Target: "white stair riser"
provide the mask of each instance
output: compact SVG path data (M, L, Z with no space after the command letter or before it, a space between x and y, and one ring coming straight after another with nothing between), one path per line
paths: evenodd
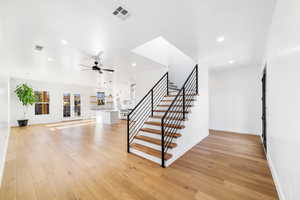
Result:
M165 112L154 112L154 115L157 116L164 116ZM176 114L176 117L181 117L184 115L181 113L173 113ZM188 114L187 112L186 114ZM170 115L170 114L169 113L169 115ZM174 116L175 116L175 115L174 114Z
M140 144L144 146L148 146L147 147L161 151L162 148L161 145L154 144L143 140L137 139L136 140L135 138L134 143ZM169 148L168 152L172 152L170 151L176 148L175 146L175 148L171 149L173 148ZM176 140L174 139L173 138L172 143L176 143Z
M179 90L171 90L173 89L169 90L169 96L170 94L173 95L177 95L180 91L181 95L184 93ZM194 95L195 93L195 91L185 91L185 95Z
M157 110L168 110L168 107L164 107L158 106L154 109Z
M145 140L134 139L134 143L140 144L151 148L154 149L159 150L160 152L161 148L161 145L157 145L149 142L143 141Z
M172 100L173 102L174 98L173 96L166 96L168 97L164 97L163 100Z
M157 130L161 130L161 126L150 125L148 124L144 124L143 128L149 128ZM171 129L169 127L165 127L165 129ZM177 129L177 133L178 132L182 129Z
M162 101L157 105L166 105L170 106L172 103L172 101ZM183 105L183 101L176 101L175 104L178 105ZM194 101L185 101L186 104L193 105Z
M172 102L162 101L161 101L159 105L166 105L170 106Z
M176 94L180 91L179 90L173 89L169 89L169 94Z
M167 96L162 99L164 100L172 100L172 102L175 98L175 96ZM195 99L195 97L193 96L186 96L186 98L184 99L190 100L191 99ZM179 96L176 100L181 101L183 100L183 97Z
M172 110L175 110L176 108L176 111L182 111L183 110L183 106L181 105L175 107L174 105L172 108ZM170 108L168 107L162 106L158 106L154 109L159 110L167 110ZM187 107L187 108L191 108L189 107L191 106Z
M180 107L175 110L172 109L168 114L168 116L172 117L171 116L172 114L173 118L175 116L182 114L181 112L183 112L183 109L182 111ZM161 110L165 112L160 112L154 111L154 115L158 114L156 113L161 113L163 115L165 114L168 109L169 108L158 107L160 108L156 108L156 110ZM191 107L188 107L186 110L188 113L191 109ZM176 111L176 113L174 112L171 111ZM181 113L177 113L177 111L179 112Z
M161 122L162 119L160 118L149 118L148 122ZM167 120L167 123L172 124L177 124L178 120L174 120L173 118L172 120L164 119Z
M143 128L149 128L157 130L161 130L161 126L156 126L152 125L144 124Z
M161 118L149 118L150 119L147 121L151 122L149 121L154 122L161 122Z
M133 148L130 148L130 152L134 154L138 155L148 160L152 161L156 163L161 164L161 159L150 155L145 153L141 151L139 151Z
M139 135L141 135L153 138L161 140L161 135L151 133L142 131L140 132L141 134ZM172 141L172 142L176 143L176 140L180 138L176 138L174 137ZM166 135L165 137L167 137Z
M161 135L151 133L143 131L140 131L140 135L141 135L154 138L157 139L161 139Z
M161 101L159 105L166 105L170 106L172 103L173 102L165 101ZM179 101L175 102L176 104L177 105L183 105L183 101ZM187 102L186 101L186 103L187 103ZM188 101L188 103L189 103L189 102Z

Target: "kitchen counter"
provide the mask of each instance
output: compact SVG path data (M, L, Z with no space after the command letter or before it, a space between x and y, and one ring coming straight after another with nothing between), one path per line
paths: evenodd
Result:
M119 119L119 111L117 110L95 110L96 114L96 122L98 123L109 124L113 124L118 123Z

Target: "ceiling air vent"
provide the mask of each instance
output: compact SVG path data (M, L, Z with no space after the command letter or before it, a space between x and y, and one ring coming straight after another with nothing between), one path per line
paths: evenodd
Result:
M113 12L113 16L114 15L118 17L123 20L127 19L130 15L128 11L129 10L124 9L124 8L120 6Z
M42 51L44 47L40 45L35 45L35 48L33 48L37 51Z

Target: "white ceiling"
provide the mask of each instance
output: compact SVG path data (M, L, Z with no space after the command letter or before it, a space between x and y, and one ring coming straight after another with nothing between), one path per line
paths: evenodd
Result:
M88 63L84 58L84 53L92 54L100 50L105 51L105 64L116 67L119 71L128 72L132 62L136 62L138 67L148 66L155 67L160 67L146 59L130 53L131 50L157 37L162 36L192 58L200 63L215 67L227 67L229 60L236 60L235 65L247 65L260 62L263 53L266 36L275 0L191 0L187 1L171 0L124 0L120 1L112 0L28 0L24 1L16 0L1 0L0 5L0 66L3 71L16 76L21 76L46 78L51 76L68 82L86 80L84 84L93 84L96 77L95 73L78 71L78 63ZM127 20L123 21L111 14L119 4L128 9L131 15ZM35 43L45 46L44 51L38 53L32 50ZM221 43L216 43L216 38L223 35L226 39ZM68 40L68 45L61 45L61 39ZM48 58L52 58L54 60L49 63Z

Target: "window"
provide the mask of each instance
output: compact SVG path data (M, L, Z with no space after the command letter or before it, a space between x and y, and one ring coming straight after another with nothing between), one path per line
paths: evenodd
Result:
M37 99L37 101L35 105L35 115L44 115L49 114L49 92L45 91L35 91L35 95Z

